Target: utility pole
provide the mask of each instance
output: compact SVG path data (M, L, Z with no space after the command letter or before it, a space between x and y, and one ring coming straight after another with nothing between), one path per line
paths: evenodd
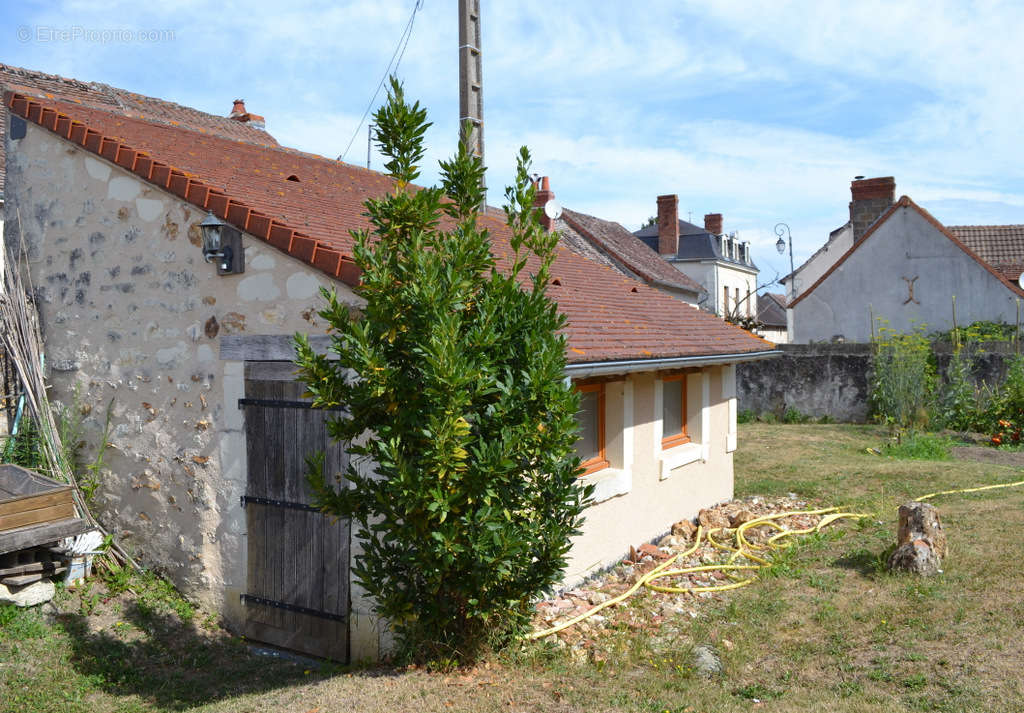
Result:
M465 141L474 155L484 161L481 41L479 0L459 0L459 32L460 140ZM486 182L484 184L485 194L484 209L486 206Z

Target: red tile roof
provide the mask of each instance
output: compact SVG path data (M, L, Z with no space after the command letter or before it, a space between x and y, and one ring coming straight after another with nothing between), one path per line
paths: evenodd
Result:
M276 140L265 131L227 117L214 115L164 100L139 94L100 83L81 81L0 63L0 88L43 99L59 99L122 114L129 117L141 118L227 138L264 145L277 145ZM0 195L3 194L5 179L4 135L8 121L6 105L0 109Z
M3 99L11 111L183 198L337 278L353 285L359 277L351 256L353 242L349 230L368 227L362 203L393 188L387 176L355 166L288 149L242 143L67 102L40 99L8 92ZM568 360L577 364L629 359L725 355L773 350L774 345L712 315L681 305L678 300L559 246L549 293L567 317ZM511 252L507 225L490 213L480 220L491 233L494 254L501 265L507 265Z
M663 283L672 288L691 293L696 297L705 291L702 286L673 267L632 233L618 223L567 209L563 209L562 219L568 227L580 235L599 250L603 252L648 283Z
M872 235L900 208L913 208L928 222L972 259L1000 281L1018 297L1024 297L1024 292L1010 276L1011 270L1002 269L996 265L987 261L970 247L968 243L956 235L953 228L948 228L942 224L927 211L916 204L907 196L903 196L879 217L857 242L845 253L812 285L793 300L789 306L793 307L810 294L847 260L850 255L856 250ZM965 233L975 230L991 232L993 228L1018 228L1022 226L961 226L955 229ZM973 240L977 246L990 250L992 246L986 246L979 236L969 236L967 240Z
M968 225L966 226L948 226L948 230L983 260L989 264L1002 275L1015 283L1024 269L1024 225Z

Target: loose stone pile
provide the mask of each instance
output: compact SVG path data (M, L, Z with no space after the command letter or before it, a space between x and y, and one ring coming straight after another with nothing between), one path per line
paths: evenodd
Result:
M628 546L628 555L619 563L575 588L563 592L557 597L537 602L534 628L538 630L558 626L627 591L641 578L667 559L690 549L699 524L707 532L719 529L731 529L764 516L808 508L808 503L791 494L787 497L769 499L757 497L731 501L700 511L695 521L682 520L672 525L671 531L657 542ZM631 606L609 607L556 634L558 645L579 649L588 645L597 633L612 626L636 630L657 628L666 619L679 616L698 618L700 601L718 599L728 593L708 592L669 594L650 592L648 597L628 599ZM701 565L724 564L729 554L703 539L698 548L687 557L673 562L672 567L684 568ZM723 571L708 571L681 575L673 581L673 586L698 588L725 584L730 581ZM776 521L785 528L794 530L812 527L820 520L818 516L800 514ZM757 526L747 530L744 537L754 545L763 544L780 530L769 526Z

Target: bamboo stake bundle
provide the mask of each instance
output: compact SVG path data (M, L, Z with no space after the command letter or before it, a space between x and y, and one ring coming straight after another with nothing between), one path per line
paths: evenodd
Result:
M6 352L21 383L26 404L40 435L40 447L51 477L72 485L75 505L79 515L106 537L108 533L89 511L85 498L65 448L48 398L44 372L43 343L38 316L29 296L32 291L30 272L24 258L26 251L23 242L16 256L9 250L3 263L3 292L0 296L0 344ZM139 568L132 558L111 538L110 553L119 564ZM20 212L18 226L20 236Z

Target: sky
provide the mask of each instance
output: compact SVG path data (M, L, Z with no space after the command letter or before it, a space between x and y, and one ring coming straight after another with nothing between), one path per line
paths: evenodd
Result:
M789 272L788 257L776 253L774 226L788 224L797 266L824 243L830 231L846 222L853 177L895 176L898 196L907 195L947 225L1024 223L1024 80L1024 2L896 2L646 0L639 4L601 0L481 0L485 152L490 203L500 205L521 144L531 148L535 172L547 176L561 205L636 229L655 212L657 195L678 194L680 217L701 225L705 213L723 213L725 230L750 241L762 283ZM416 0L310 2L185 0L155 3L79 0L27 0L0 8L0 62L111 85L227 116L234 98L244 98L248 111L265 116L269 133L286 146L366 165L367 129L361 120L411 18ZM437 181L437 162L455 151L458 122L458 0L423 0L397 72L409 97L423 102L433 122L421 184ZM381 170L383 161L374 153L370 166Z

